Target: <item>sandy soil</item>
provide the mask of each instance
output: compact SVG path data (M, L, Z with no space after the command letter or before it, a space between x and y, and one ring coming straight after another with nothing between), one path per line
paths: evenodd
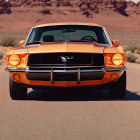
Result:
M133 31L138 32L140 31L140 27L139 20L140 22L140 18L139 14L137 17L136 15L130 16L127 17L120 14L119 13L111 12L108 14L104 13L96 14L92 17L87 18L84 14L83 16L82 14L79 10L74 7L60 7L58 8L54 7L50 7L52 12L52 14L45 14L43 15L38 11L43 10L39 8L41 7L33 7L32 9L28 7L20 7L19 9L17 8L13 8L13 13L8 15L9 14L1 14L0 17L0 31L27 31L32 27L35 25L44 23L57 22L71 22L69 21L78 22L90 22L97 23L103 25L110 31L126 31L130 32Z
M3 56L3 57L0 61L0 72L3 72L6 66L5 60L5 56L7 52L8 48L9 47L4 47L0 46L0 52L2 52Z

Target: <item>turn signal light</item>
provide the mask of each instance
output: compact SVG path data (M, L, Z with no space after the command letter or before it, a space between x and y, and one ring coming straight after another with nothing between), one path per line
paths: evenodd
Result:
M18 74L15 74L12 76L14 81L19 81L20 77Z
M111 80L113 81L117 81L118 79L118 75L116 73L112 73L110 77Z

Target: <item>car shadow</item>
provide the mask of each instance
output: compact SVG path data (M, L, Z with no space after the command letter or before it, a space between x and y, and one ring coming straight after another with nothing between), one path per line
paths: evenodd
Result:
M108 98L108 91L104 89L81 89L83 88L78 89L68 88L69 89L63 88L65 89L56 89L38 90L34 90L28 93L27 98L25 100L45 101L112 101L127 101L140 100L140 95L136 94L138 93L132 92L127 90L125 98L121 99L112 99Z

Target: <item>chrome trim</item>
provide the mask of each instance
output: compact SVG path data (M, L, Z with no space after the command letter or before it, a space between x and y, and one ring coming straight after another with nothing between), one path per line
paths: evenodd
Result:
M123 68L117 68L109 69L105 69L105 72L109 72L118 71L126 71L128 69L124 66Z
M60 70L55 70L52 68L49 70L30 70L29 68L25 69L19 69L11 68L7 68L4 70L11 72L18 72L33 73L50 73L51 84L53 84L54 80L54 76L53 78L54 73L77 73L77 80L78 84L80 84L81 78L81 73L87 72L91 73L89 72L101 72L106 73L104 72L109 72L113 71L111 72L118 71L125 71L126 69L126 67L122 67L124 68L110 68L104 69L106 68L95 69L91 69L81 70L80 68L76 70L68 70L64 69Z
M102 45L109 45L109 46L112 45L112 43L105 27L100 25L88 25L88 24L84 24L84 23L83 24L56 24L56 25L46 25L41 27L45 27L45 26L62 26L62 25L83 25L83 26L93 26L93 27L99 27L102 28L107 38L109 44L102 44ZM26 38L25 42L24 47L26 47L27 46L27 43L31 35L32 31L33 31L33 29L35 29L35 28L40 28L36 26L35 27L33 27L30 30ZM101 43L100 44L101 44Z
M29 31L25 41L24 48L27 44L27 42L30 36L32 31L33 31L33 28L31 28L30 31Z
M83 72L106 72L121 71L125 71L128 69L124 66L123 68L106 68L92 69L88 69L84 70L80 69L80 73ZM52 70L51 69L49 70L31 70L27 68L28 69L23 68L19 69L13 68L7 68L9 67L5 68L5 71L12 72L27 72L31 73L29 72L34 73L50 73ZM55 72L65 73L66 71L66 73L69 72L78 72L79 69L75 70L65 70L67 69L57 70L53 69L53 74Z
M51 76L51 84L53 84L53 69L51 69L51 74L50 72Z
M64 25L80 25L91 26L100 27L104 27L101 25L96 24L98 25L91 25L87 23L73 23L69 24L65 23L67 24L61 24L57 23L52 25L46 25L40 27L50 26L57 26L61 25L59 26ZM34 26L36 27L32 27L34 28L38 28L41 26Z
M5 71L12 72L27 72L29 70L26 68L10 68L6 67L5 70Z
M78 71L78 75L77 73L78 78L77 76L78 84L80 84L80 78L81 78L80 74L81 72L79 68Z
M42 68L51 69L53 68L54 69L63 69L76 68L78 69L81 68L79 69L84 68L103 68L105 66L90 66L86 65L88 66L39 66L41 67L33 66L34 67L31 66L30 68L35 68L33 69L37 68L41 68L40 69Z
M105 27L102 27L104 31L108 41L110 46L113 46L109 36Z

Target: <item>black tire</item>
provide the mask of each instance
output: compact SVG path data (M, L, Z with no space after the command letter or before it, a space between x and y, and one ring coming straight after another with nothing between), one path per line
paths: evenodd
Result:
M126 93L126 71L124 71L124 72L117 82L112 83L109 87L108 90L108 94L110 98L114 98L119 99L124 98Z
M27 88L21 87L18 83L14 82L12 78L10 76L9 79L9 83L10 97L14 100L21 100L25 98L27 94Z

